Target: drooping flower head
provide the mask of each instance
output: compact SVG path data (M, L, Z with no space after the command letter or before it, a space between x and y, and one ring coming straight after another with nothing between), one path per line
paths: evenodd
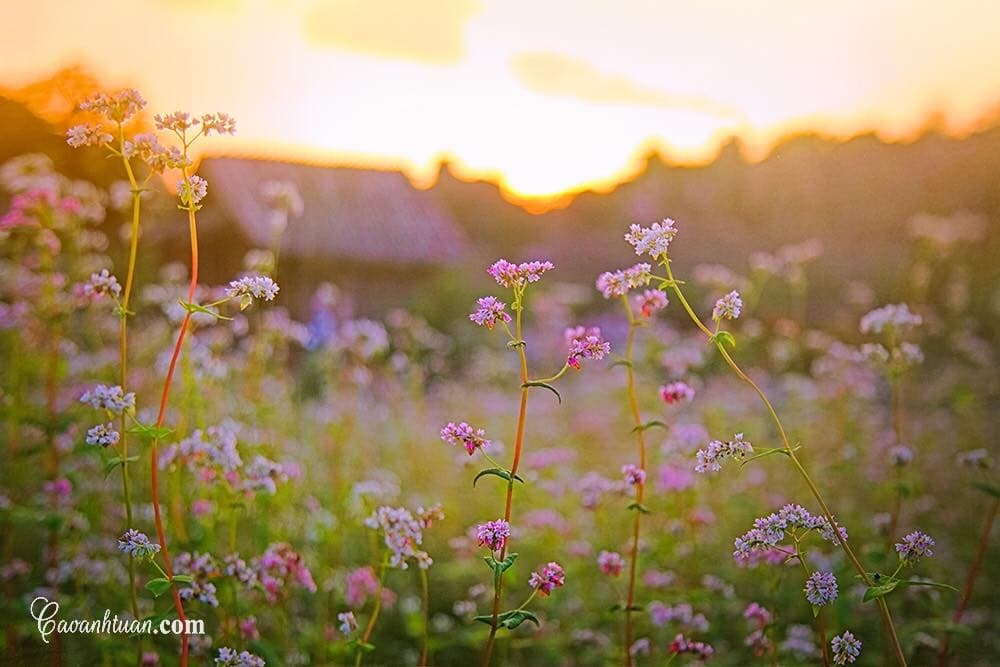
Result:
M603 550L599 554L597 560L598 565L601 572L608 576L615 577L619 576L623 571L625 562L620 553Z
M674 220L667 218L660 222L654 223L649 227L642 227L637 224L631 224L629 232L625 234L625 240L634 248L637 255L647 254L657 260L667 255L670 244L677 232Z
M484 546L494 552L501 551L510 535L510 524L506 521L502 519L487 522L478 526L476 531L477 541L480 546Z
M834 574L830 572L816 571L811 574L806 582L804 591L807 599L812 605L821 606L831 603L838 598L838 585Z
M739 318L741 314L743 306L743 302L739 293L734 290L717 300L713 310L713 320L727 319L731 320Z
M581 359L589 359L600 360L610 353L610 343L603 339L600 328L596 327L586 328L580 326L566 329L564 337L568 345L567 365L579 370Z
M491 330L498 322L509 323L512 318L506 311L506 304L492 296L477 299L478 308L469 315L469 319L479 326L485 326Z
M862 648L862 644L850 631L846 631L840 635L834 637L831 641L831 647L833 654L833 660L835 664L842 665L850 663L854 663L859 656Z
M446 426L441 429L441 439L449 444L463 446L470 456L474 454L476 450L482 447L488 446L490 442L485 436L486 434L484 429L477 429L464 422L457 424L453 422L449 422Z
M691 401L695 395L695 391L686 382L680 381L675 381L660 387L660 395L663 401L668 404L674 404L683 401Z
M901 542L895 544L895 548L900 559L904 565L911 566L915 564L923 558L934 556L932 549L935 545L935 540L925 533L918 531L914 531L902 538Z
M537 282L545 272L554 268L553 262L545 261L534 261L514 264L504 259L499 259L487 271L501 286L518 290L522 289L529 283Z
M550 594L554 589L565 585L565 574L563 569L557 562L550 562L539 571L532 572L529 581L529 586L534 589L538 590L541 595L546 596Z
M155 554L159 552L161 547L158 543L152 543L146 535L134 529L128 529L118 540L117 546L119 550L140 560L153 558Z

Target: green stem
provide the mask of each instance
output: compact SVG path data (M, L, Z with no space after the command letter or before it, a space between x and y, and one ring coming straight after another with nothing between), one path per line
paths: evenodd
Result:
M770 415L777 429L789 459L807 485L833 530L834 537L864 582L869 586L873 585L872 579L842 535L833 515L818 488L796 455L791 445L781 421L771 403L759 386L739 367L722 344L704 324L694 312L673 276L669 258L664 257L663 264L667 272L667 281L690 317L708 338L714 342L722 357L738 377L749 385L759 397ZM877 601L886 631L892 645L898 665L906 667L906 660L895 629L886 601L881 596Z
M370 638L381 610L384 581L388 565L388 553L383 558L381 563L378 584L376 592L372 614L363 634L361 642L367 644ZM355 667L360 667L362 662L364 653L363 649L359 646L356 652L355 661Z
M427 658L428 654L429 620L429 585L427 569L420 567L422 607L423 625L420 659L418 665L424 667L428 664Z

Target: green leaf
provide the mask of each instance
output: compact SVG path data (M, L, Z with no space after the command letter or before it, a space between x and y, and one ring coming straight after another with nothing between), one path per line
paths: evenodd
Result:
M816 605L811 605L814 618L818 617L819 614L821 609L820 606Z
M375 645L358 639L352 639L347 642L347 646L352 649L359 650L363 652L371 652L375 650Z
M526 342L522 340L518 341L511 341L506 344L509 349L514 349L525 346Z
M130 434L142 436L151 439L160 439L164 438L173 432L172 429L164 427L158 427L154 425L145 425L137 422L135 425L125 431Z
M474 477L473 484L474 488L480 478L484 476L490 475L499 477L510 482L511 478L510 472L501 468L494 467L494 468L485 469L481 471ZM524 484L524 480L519 476L514 474L514 479Z
M241 312L249 308L253 303L253 297L249 294L245 294L241 297L239 306Z
M481 622L487 625L492 626L493 622L493 618L492 615L481 615L476 617L472 620L476 621Z
M631 502L627 507L628 510L635 510L643 514L651 514L652 512L644 505L640 503L636 502Z
M190 575L185 575L181 574L179 575L175 575L171 578L173 582L184 583L192 583L194 578Z
M733 335L727 331L719 331L713 336L712 341L721 347L728 346L732 348L736 348L736 341Z
M983 492L995 498L1000 498L1000 486L986 482L975 482L971 485L978 490Z
M539 381L530 381L520 385L524 388L537 387L541 387L547 389L556 395L558 401L561 405L561 396L559 392L551 385L547 383Z
M178 303L189 313L201 313L209 315L217 319L224 320L232 320L233 318L224 316L216 311L210 309L195 303L192 303L181 300ZM241 302L241 310L244 309Z
M126 458L116 457L108 460L105 464L105 479L113 472L115 468L127 462L133 462L139 460L139 456L131 456Z
M171 588L171 581L163 577L153 579L147 582L145 586L146 589L153 593L154 597L158 597Z
M504 572L510 568L514 563L518 557L518 553L512 553L507 555L503 562L498 563L500 568L500 572Z
M512 630L520 626L525 621L530 621L540 627L540 622L533 613L525 610L517 610L512 612L507 612L501 616L502 620L498 618L499 626Z
M619 358L609 365L613 368L620 365L627 367L632 367L633 363L627 359L623 359Z
M633 433L647 430L653 427L660 427L666 430L668 429L668 426L663 422L659 420L650 420L650 421L635 427L632 430Z
M868 587L863 596L863 601L866 602L886 596L897 588L901 580L889 577L881 577L881 583Z
M902 580L899 585L906 586L926 586L947 589L956 592L960 591L957 588L948 584L937 582L921 580Z

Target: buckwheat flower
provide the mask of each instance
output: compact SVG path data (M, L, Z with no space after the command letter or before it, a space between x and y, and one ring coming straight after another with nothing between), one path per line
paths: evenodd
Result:
M197 206L204 198L207 194L207 181L196 175L192 175L186 180L180 180L177 185L178 189L178 195L183 206L188 207Z
M274 300L280 289L277 283L269 277L260 275L246 276L230 282L226 292L227 298L240 298L240 307L243 311L252 304L254 298L269 301Z
M690 401L694 398L695 392L688 384L682 381L675 381L660 387L660 395L663 401L668 404L674 404L685 400Z
M120 386L97 385L83 394L79 399L81 403L87 404L96 409L104 409L119 415L126 411L135 411L135 396L134 392L125 393Z
M646 477L645 471L641 468L633 464L627 464L622 467L622 471L626 484L634 486L644 484Z
M922 324L922 317L911 312L906 304L891 304L870 311L862 317L859 326L861 333L870 334L880 334L884 331L904 332Z
M365 525L382 533L386 545L390 551L390 566L401 569L408 569L408 560L413 558L421 569L426 569L433 563L426 553L417 548L422 544L426 518L422 519L414 516L409 510L403 507L381 506L365 520Z
M215 664L224 667L265 667L265 661L261 658L245 650L238 653L235 649L227 647L221 647L215 659Z
M717 300L713 310L713 319L716 320L726 319L731 320L739 318L741 314L743 306L743 302L738 292L734 290Z
M766 633L764 628L758 628L751 632L744 640L744 645L750 649L756 657L760 657L772 653L773 649L773 643Z
M682 634L677 634L668 647L668 651L674 654L689 653L701 659L708 659L714 654L714 650L712 646L703 642L693 641L687 638Z
M492 551L501 551L510 535L510 524L506 521L501 519L478 525L476 533L478 545L485 546Z
M565 333L569 349L566 363L575 369L580 370L580 359L589 359L600 360L610 353L610 343L604 340L598 327L585 328L581 327L567 329Z
M625 563L623 558L619 553L602 550L599 554L597 560L598 566L602 573L608 576L615 577L619 576L623 571Z
M180 111L176 111L168 114L158 114L154 116L154 123L157 129L177 132L182 133L198 124L199 120L191 117L189 113Z
M80 110L96 112L103 115L109 120L116 123L121 123L130 119L146 106L146 102L136 90L128 88L113 94L99 93L92 96L79 105Z
M441 439L448 444L463 446L471 457L477 449L487 446L492 442L484 437L486 434L484 429L475 429L466 422L458 423L450 422L440 431Z
M67 143L70 147L77 148L87 146L99 146L111 142L113 139L112 135L107 132L102 127L82 124L71 127L66 133Z
M118 443L120 439L120 434L113 428L113 423L110 422L106 424L99 424L87 430L86 443L90 445L97 445L104 447L112 446Z
M540 280L543 273L554 268L553 262L545 261L536 261L514 264L504 259L499 259L487 270L488 274L494 278L498 284L508 288L519 289L530 283Z
M758 624L758 626L762 627L770 624L772 620L772 613L764 607L755 602L751 602L746 608L743 613L743 617Z
M988 469L992 467L993 463L992 459L988 451L984 447L978 449L970 450L960 453L957 457L958 464L964 466L984 469Z
M122 288L115 276L111 275L107 269L103 269L100 273L93 273L88 281L81 286L80 290L83 296L93 299L96 299L109 294L117 299L121 294Z
M629 287L623 271L619 271L612 272L606 272L599 275L595 283L596 287L606 299L614 298L618 298L628 293Z
M218 112L220 113L208 114L202 115L200 120L203 132L205 136L209 136L213 133L218 134L235 134L236 130L236 122L229 114Z
M651 646L651 642L649 638L641 638L636 640L629 649L629 653L632 657L643 656L647 656L650 654Z
M340 623L339 628L340 632L345 635L350 635L358 629L358 624L353 613L349 611L347 612L342 612L337 614L337 618Z
M925 533L919 531L915 531L902 538L901 542L895 544L895 548L900 559L904 565L910 566L914 565L923 558L933 556L932 546L935 547L935 540Z
M892 447L889 451L889 458L893 465L897 467L903 467L909 464L912 460L914 456L912 449L905 445L900 444Z
M345 599L348 605L353 608L359 608L363 606L369 597L375 594L378 590L378 579L372 567L368 566L354 570L347 575L345 583Z
M161 547L158 543L152 543L146 535L134 529L128 529L118 540L117 546L119 550L140 560L147 559L151 559L159 552Z
M653 223L648 229L636 224L631 224L629 232L625 234L625 240L634 248L637 255L647 254L653 258L658 259L666 255L670 244L677 232L674 220L667 218L660 223Z
M837 581L833 573L827 572L817 571L812 573L806 582L804 590L807 599L812 605L821 606L831 603L838 598L838 586Z
M850 663L854 663L859 656L862 648L862 644L850 631L846 631L840 635L834 637L831 641L831 647L833 654L833 660L835 664L842 665Z
M741 459L753 452L751 443L745 440L742 433L737 433L732 441L723 442L716 440L711 441L706 448L699 449L696 454L696 462L695 471L699 473L720 471L724 462L730 459Z
M804 625L793 624L788 627L787 632L786 639L780 643L779 649L783 652L791 653L801 660L805 660L818 657L820 652L814 641L814 634L812 628Z
M642 295L636 295L632 300L642 316L649 318L655 313L666 308L669 302L665 292L657 289L653 290L646 289Z
M538 591L541 595L548 596L555 588L562 587L565 583L565 574L563 569L557 562L550 562L539 571L532 572L529 581L529 586Z
M506 304L492 296L477 299L478 308L469 315L469 319L479 326L486 326L491 331L497 322L509 323L512 318L505 310Z

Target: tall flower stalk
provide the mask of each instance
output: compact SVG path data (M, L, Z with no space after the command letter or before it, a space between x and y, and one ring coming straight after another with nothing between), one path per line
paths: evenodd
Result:
M645 430L650 425L643 422L637 397L634 362L635 341L638 330L653 313L668 306L666 294L659 290L648 290L636 297L638 314L629 299L630 290L647 286L652 279L649 264L637 264L630 268L601 274L596 281L596 287L608 299L619 299L625 311L628 327L624 358L620 362L626 369L626 394L628 407L636 440L638 465L630 464L623 467L626 483L635 488L635 501L628 506L634 513L630 552L628 581L625 605L624 646L625 664L630 667L633 662L633 612L642 609L635 605L642 515L648 511L644 505L645 497L647 458Z
M610 346L602 338L599 329L579 327L568 329L565 334L568 351L566 361L556 374L542 379L530 380L525 342L523 338L523 316L527 286L539 280L543 273L554 268L552 262L537 261L514 264L501 258L487 270L500 286L511 290L513 318L507 312L505 303L492 296L479 299L477 308L469 317L475 324L491 329L499 325L507 335L509 348L518 350L520 395L512 463L509 468L502 467L484 451L489 442L482 429L472 429L467 423L449 423L442 431L442 439L452 444L463 444L470 455L479 451L495 466L479 473L474 482L487 474L506 480L503 518L480 525L477 531L479 545L487 548L490 554L483 558L492 571L493 599L490 614L475 619L491 626L481 661L485 667L490 664L497 634L500 628L514 629L526 620L538 623L534 615L524 609L528 602L514 610L501 613L504 574L513 566L518 554L508 553L515 481L523 482L518 474L523 451L529 388L538 387L545 388L560 396L551 383L559 379L570 369L580 369L582 359L600 359L610 352Z
M801 445L793 446L779 417L771 402L757 383L745 373L726 348L735 343L732 334L720 329L721 320L738 318L743 304L737 293L733 292L718 300L713 314L714 330L709 328L695 312L683 293L680 282L673 275L668 248L677 231L673 220L666 219L661 223L655 223L647 229L633 224L625 238L639 255L648 254L664 268L666 276L660 277L660 288L672 290L695 326L705 335L737 377L750 386L763 403L777 430L782 444L781 448L762 452L766 454L780 453L785 455L806 484L821 510L823 516L833 529L833 535L859 576L870 589L875 583L870 573L862 564L846 540L821 492L796 454ZM906 659L898 638L887 603L883 595L876 599L888 639L898 664L905 667Z

